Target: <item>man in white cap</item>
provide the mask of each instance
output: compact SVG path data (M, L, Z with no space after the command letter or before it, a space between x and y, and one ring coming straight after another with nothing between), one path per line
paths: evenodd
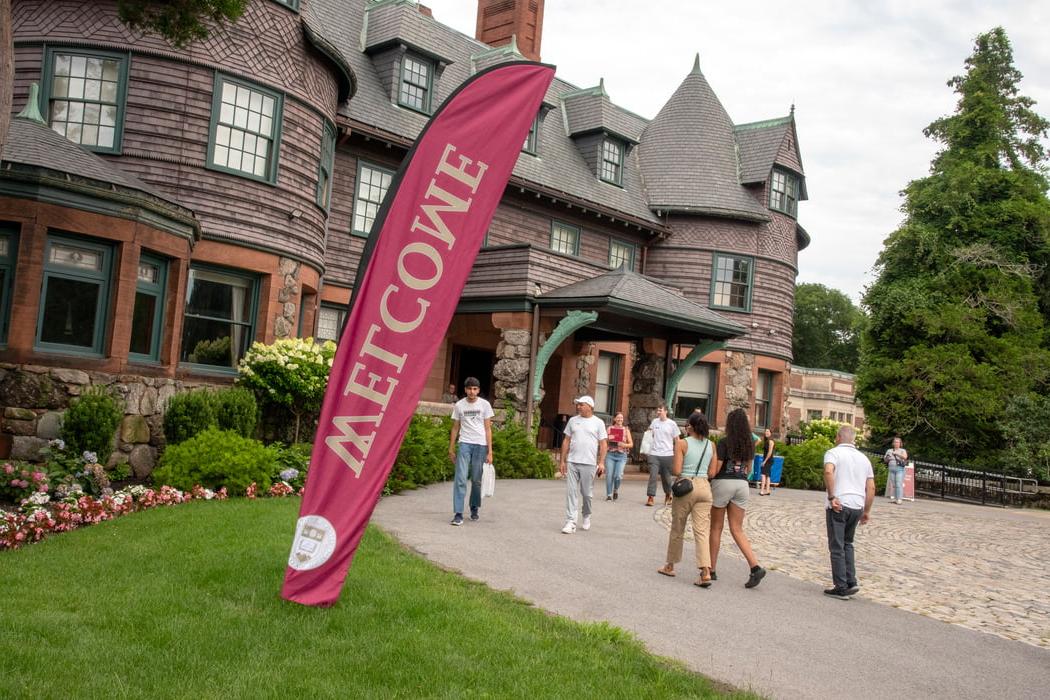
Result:
M601 474L607 450L607 434L604 422L593 414L594 400L589 396L582 396L574 400L578 414L569 419L564 432L565 438L562 444L559 471L566 479L566 507L567 521L561 532L572 535L576 530L576 522L578 506L578 497L582 492L582 530L589 530L591 525L590 517L592 510L592 488L594 477Z

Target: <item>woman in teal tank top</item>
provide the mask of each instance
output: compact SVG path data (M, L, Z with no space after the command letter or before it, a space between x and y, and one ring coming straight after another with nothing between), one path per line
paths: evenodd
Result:
M694 488L683 497L674 497L672 504L672 517L665 565L657 571L664 576L675 576L674 566L683 559L684 533L688 518L692 516L692 528L696 549L696 563L701 575L694 584L705 589L711 585L709 538L712 495L708 477L708 468L714 452L714 445L707 438L709 431L708 423L703 413L695 412L690 417L686 428L687 438L676 443L672 467L672 475L691 479Z

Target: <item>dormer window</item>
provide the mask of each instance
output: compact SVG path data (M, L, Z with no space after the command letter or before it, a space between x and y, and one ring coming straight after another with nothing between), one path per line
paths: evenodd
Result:
M537 136L539 120L539 115L537 114L530 126L530 128L521 150L526 153L533 155L537 154Z
M414 110L429 114L432 107L432 94L434 67L433 63L417 55L405 54L402 59L401 72L401 78L398 99L399 104Z
M769 207L793 217L797 217L797 208L800 185L798 176L792 173L776 169L772 172Z
M620 186L622 185L622 180L624 149L623 143L607 136L602 142L601 157L599 168L599 179Z

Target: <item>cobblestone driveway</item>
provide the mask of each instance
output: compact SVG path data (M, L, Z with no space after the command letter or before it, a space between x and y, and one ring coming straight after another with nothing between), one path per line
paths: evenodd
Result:
M1050 513L926 501L896 505L877 497L870 524L860 527L855 542L858 575L862 597L957 625L1050 649ZM776 491L772 497L759 498L752 488L746 527L754 549L764 566L801 580L830 586L830 564L827 551L822 496L817 492ZM741 557L725 527L722 553ZM653 518L669 528L670 508L658 508ZM687 539L686 560L692 555Z

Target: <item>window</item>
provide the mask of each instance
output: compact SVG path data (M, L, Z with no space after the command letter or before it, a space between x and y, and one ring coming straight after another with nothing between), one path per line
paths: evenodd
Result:
M571 255L578 255L579 249L579 245L580 229L560 222L552 221L551 238L551 248L555 251Z
M713 411L714 407L713 398L715 389L716 365L705 363L697 363L687 371L678 384L674 406L674 417L680 419L687 419L698 407L708 418L709 422L713 425Z
M615 269L622 267L630 271L634 271L636 245L613 239L610 240L609 259L609 266Z
M38 317L36 345L38 349L102 355L107 317L112 257L112 248L108 245L57 236L47 236L40 309Z
M256 293L256 279L243 274L193 266L190 270L186 299L180 362L233 370L254 338L254 324Z
M431 110L433 63L412 54L407 54L402 57L401 78L398 101L401 105L428 114Z
M796 175L779 170L773 170L770 193L770 207L793 217L797 216L797 207L799 192L799 179Z
M128 56L83 50L49 49L45 52L44 93L47 101L43 108L48 117L51 128L71 141L98 152L120 153L122 129L127 87Z
M539 116L537 115L533 120L523 145L522 151L533 155L537 154L537 134L538 130Z
M132 323L129 353L132 359L155 361L159 360L159 349L162 335L165 292L167 277L167 261L147 254L141 254L138 266L135 299L132 317Z
M316 198L316 203L327 211L330 204L331 194L332 174L334 163L334 156L336 135L335 126L326 120L324 124L321 142L321 149L318 170L318 180Z
M358 171L357 186L353 218L352 233L358 235L367 236L370 232L379 209L389 189L393 176L392 171L369 164L360 161Z
M317 331L314 338L319 341L328 340L339 341L340 334L346 317L347 311L346 306L339 306L322 304L319 311L317 326Z
M753 262L751 258L725 255L716 253L714 257L714 273L712 277L712 289L711 306L743 311L750 311L752 274Z
M285 6L295 11L299 11L300 0L273 0L278 3Z
M611 416L615 415L619 394L621 355L603 352L599 352L597 364L595 397L595 413Z
M12 224L0 223L0 344L6 343L10 313L17 246L17 226Z
M208 152L208 167L271 183L276 183L278 150L282 116L282 98L279 94L251 84L216 74L214 88Z
M622 185L622 170L624 149L623 144L615 140L609 138L605 138L602 143L601 161L599 167L599 176L601 180L618 185Z
M807 421L820 420L823 418L823 414L822 410L817 410L811 409L807 411Z
M758 379L755 397L756 410L755 417L755 424L757 428L767 428L771 427L772 414L771 412L773 391L773 373L759 370L758 375Z

